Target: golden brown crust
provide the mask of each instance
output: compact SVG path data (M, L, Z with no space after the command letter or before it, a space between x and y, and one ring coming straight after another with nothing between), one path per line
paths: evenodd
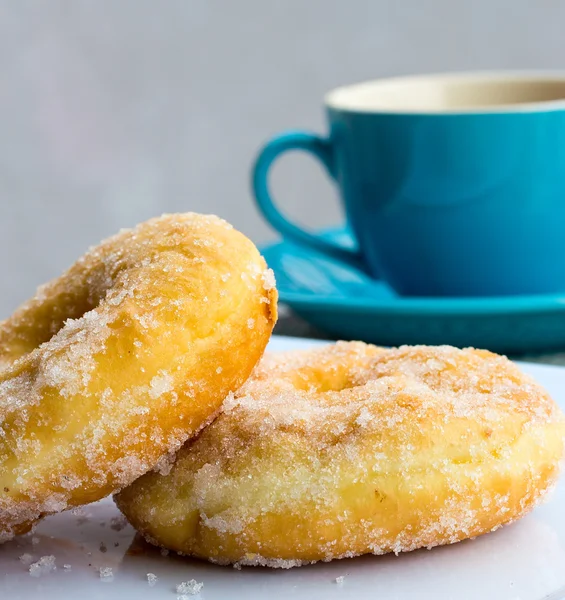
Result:
M125 486L158 464L164 467L163 459L214 417L226 395L243 383L264 351L276 318L276 292L271 275L253 243L218 217L190 214L166 215L120 233L92 249L59 278L39 289L37 295L0 325L0 491L0 542L26 530L42 515L99 499Z
M117 496L118 506L135 527L155 543L180 552L222 563L257 564L286 567L313 561L373 553L399 552L454 542L488 532L525 514L538 503L556 480L563 451L565 425L561 411L543 389L507 359L484 351L446 347L409 347L387 350L359 343L340 343L323 349L266 356L242 388L225 402L222 415L180 451L169 475L147 474Z

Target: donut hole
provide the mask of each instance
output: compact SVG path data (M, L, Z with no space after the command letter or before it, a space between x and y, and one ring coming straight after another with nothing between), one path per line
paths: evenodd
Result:
M14 361L25 356L53 338L62 330L67 321L81 318L86 313L96 307L100 300L99 298L91 298L86 290L74 290L75 294L67 291L50 295L43 299L41 305L35 306L32 317L21 318L3 327L0 331L0 369L11 367Z
M309 392L321 393L332 392L339 392L359 386L344 368L334 368L330 369L309 367L298 370L293 374L292 381L293 386L298 390Z

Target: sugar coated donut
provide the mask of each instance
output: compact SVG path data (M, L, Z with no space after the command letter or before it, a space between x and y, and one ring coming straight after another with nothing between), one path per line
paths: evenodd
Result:
M125 486L155 466L166 468L166 457L215 416L226 395L244 382L263 353L276 318L276 292L272 275L252 242L218 217L188 214L163 216L122 232L92 249L59 278L40 288L35 296L0 325L0 539L4 541L26 530L41 516L99 499Z
M243 387L226 401L221 416L181 449L169 474L148 473L116 496L118 506L132 524L152 542L179 552L225 564L289 567L311 562L371 553L401 552L455 542L489 532L518 518L532 509L555 483L564 449L565 426L562 412L543 389L508 360L484 350L418 346L386 350L359 343L341 343L320 349L266 356Z

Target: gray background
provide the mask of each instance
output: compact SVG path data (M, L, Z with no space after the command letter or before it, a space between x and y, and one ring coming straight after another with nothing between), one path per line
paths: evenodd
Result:
M121 228L163 212L190 210L219 213L259 243L275 238L254 210L248 187L248 169L257 148L270 135L284 128L325 129L320 104L324 92L340 84L389 75L435 71L493 68L561 68L565 60L565 1L561 0L372 0L20 0L0 3L0 54L2 81L0 96L0 267L1 271L0 318L5 317L43 281L58 274L90 245ZM274 170L273 185L288 213L312 227L337 223L341 218L334 192L315 162L301 156L290 156Z

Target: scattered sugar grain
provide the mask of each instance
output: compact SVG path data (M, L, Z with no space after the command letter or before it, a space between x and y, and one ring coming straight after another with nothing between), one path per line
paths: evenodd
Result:
M154 587L158 581L158 577L153 573L147 573L146 575L148 584L150 587Z
M160 551L161 556L165 557L169 555L169 550L165 548L161 548Z
M179 595L180 593L179 600L185 600L182 596L188 597L188 595L196 595L200 592L204 585L204 583L192 579L185 582L182 582L176 586L176 590Z
M70 572L72 569L72 565L68 564L64 564L63 566L63 570L66 572Z
M36 545L39 544L40 540L39 537L35 536L34 535L31 539L32 545Z
M114 580L114 576L113 571L111 567L101 567L99 570L99 574L101 581L108 582L108 583L113 581Z
M126 527L128 523L126 519L123 515L120 515L120 516L112 518L110 522L110 525L111 529L118 532L122 530Z
M36 577L40 577L41 575L49 573L56 570L55 560L55 556L51 555L47 555L40 558L37 562L33 563L29 566L29 572L31 576Z
M345 580L345 576L342 575L335 578L334 582L339 585L341 585L343 584Z

